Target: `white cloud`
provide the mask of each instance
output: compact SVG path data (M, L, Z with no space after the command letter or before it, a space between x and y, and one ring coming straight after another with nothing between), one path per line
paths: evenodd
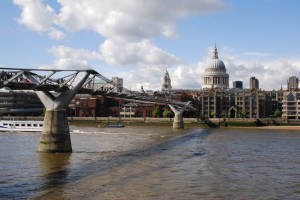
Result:
M145 66L140 68L128 71L126 74L125 72L123 77L124 79L124 86L129 89L131 90L135 90L139 91L142 84L144 88L144 90L160 90L163 83L162 80L165 71L165 67L161 66Z
M77 49L61 45L52 47L49 51L54 57L53 65L59 69L77 69L89 66L92 61L104 61L110 65L117 66L139 66L124 74L124 83L133 89L139 89L141 84L147 89L161 89L165 69L168 68L172 81L173 88L200 88L205 65L212 57L210 52L207 58L201 61L195 66L184 66L178 57L163 50L152 40L161 36L172 39L177 39L181 37L176 31L176 24L187 17L226 10L226 7L222 0L123 0L86 0L82 1L66 0L58 0L56 11L44 0L13 0L13 3L22 10L17 22L31 30L47 35L50 39L61 40L68 38L72 43L72 38L66 34L88 30L94 32L104 39L100 44L94 46L99 46L99 50ZM276 89L280 87L279 82L286 86L286 80L291 76L300 77L300 61L286 58L280 58L275 54L256 51L250 51L234 55L232 48L225 46L219 52L219 56L224 62L231 81L240 80L244 82L244 88L248 87L249 78L253 76L258 77L261 89ZM245 56L251 56L252 61L244 60ZM261 60L267 57L274 61Z
M50 31L56 26L71 31L91 30L98 33L106 38L140 39L150 38L162 35L171 38L177 38L178 36L175 31L174 25L181 19L193 15L198 15L223 10L226 8L221 0L188 0L182 1L166 0L162 1L158 0L137 1L131 0L87 0L83 1L63 0L57 0L60 6L59 13L56 14L51 6L45 3L41 0L14 0L13 2L21 8L21 15L19 19L19 23L24 25L33 30L41 32Z
M286 58L273 58L275 59L270 61L250 60L241 60L244 54L233 54L231 49L227 51L228 48L218 48L219 57L225 64L227 72L229 75L230 84L229 86L231 89L233 81L243 81L244 88L249 88L249 81L250 77L255 77L259 79L259 87L264 90L280 89L282 83L283 89L286 89L286 83L289 77L294 76L300 77L300 60L294 60ZM202 76L206 67L208 62L212 59L212 47L207 50L208 54L207 57L200 61L195 68L192 68L194 74L197 74L199 78L197 79L198 83L202 81ZM189 67L185 67L187 71L191 68Z
M60 0L58 1L61 5L61 11L59 15L60 20L59 24L67 29L74 31L85 29L92 30L108 38L125 38L127 39L132 38L139 39L150 38L155 36L162 35L173 38L177 36L174 30L174 24L180 19L192 15L202 14L226 9L221 0L188 0L182 1L166 0L162 1L158 0L135 1L131 0L102 0L104 1L94 0L77 1L69 0Z
M164 80L163 80L165 73L166 68L169 73L171 80L171 84L173 89L200 89L201 75L196 72L194 68L189 67L185 66L180 66L167 69L166 66L145 66L147 67L142 67L134 71L130 71L124 74L124 86L129 89L136 90L140 91L140 87L142 84L145 90L161 90L162 85Z
M172 86L174 89L178 88L182 89L186 88L193 89L199 89L201 84L202 77L198 74L196 70L190 67L182 66L178 66L174 71L172 74L173 74L172 79Z
M245 52L242 54L247 55L260 57L271 56L278 56L275 54L260 52Z
M300 65L300 61L294 60L296 61L289 61L285 58L278 58L272 61L263 62L261 61L242 61L232 60L224 58L223 60L226 66L227 72L230 77L230 87L232 87L232 81L236 81L238 80L243 81L244 88L249 88L249 81L250 77L256 77L259 81L259 87L264 90L270 90L275 89L275 90L280 88L282 83L283 89L286 89L286 82L290 76L295 76L300 77L300 71L299 69Z
M87 50L83 49L73 49L69 47L63 46L54 46L49 50L50 54L51 52L55 58L53 66L58 69L84 69L91 68L90 64L89 63L90 60L98 60L100 59L100 55L96 52L91 52Z
M149 55L147 59L143 57L144 49L151 48L152 44L147 41L140 43L131 44L124 43L123 49L127 49L123 53L113 41L105 41L111 43L106 48L104 53L90 51L83 49L74 49L64 46L58 46L52 47L49 51L55 56L54 66L60 69L80 69L88 67L91 60L99 60L103 59L112 65L117 65L121 63L130 65L134 63L138 60L142 61L139 68L132 68L127 72L118 75L124 79L124 85L129 89L136 90L140 90L141 84L147 90L160 90L163 83L164 72L167 68L171 78L173 88L197 89L201 88L203 72L211 58L211 48L208 48L208 57L201 61L195 66L188 66L182 65L170 67L167 65L160 65L161 62L156 62L157 56L153 56L156 50L161 51L154 48L153 53ZM284 90L286 87L286 81L290 76L294 76L300 77L300 60L290 60L283 58L276 59L275 61L264 62L258 61L240 61L238 55L233 55L226 52L219 51L219 58L224 61L227 71L230 77L230 87L232 87L232 81L243 81L244 88L249 88L249 78L253 76L259 79L260 88L264 90L279 89L282 83ZM114 55L109 56L109 52L112 54L119 54L117 61ZM140 52L131 56L131 52ZM171 56L171 61L178 61ZM163 57L165 60L167 56Z
M211 54L195 66L183 66L180 58L163 50L153 42L154 38L161 36L173 39L181 38L176 31L176 23L186 17L224 10L226 7L221 0L187 0L183 1L177 0L148 0L144 1L136 0L87 0L83 1L63 0L57 0L58 4L56 11L42 0L13 0L14 4L20 7L21 13L17 22L31 30L46 34L51 38L57 40L65 39L69 33L87 30L95 32L106 39L99 45L99 51L93 51L86 49L75 49L61 45L52 47L49 51L54 57L54 65L60 69L71 69L89 66L92 61L104 61L110 65L119 66L140 66L124 75L125 83L138 90L143 83L145 89L160 89L163 79L165 69L168 68L172 81L173 88L200 88L205 64L211 58ZM251 51L234 56L230 47L223 47L219 54L220 59L226 64L227 72L230 76L230 81L243 80L245 89L248 85L249 78L253 76L258 77L261 89L276 89L280 87L279 82L286 86L286 80L293 75L300 77L300 61L280 58L276 54ZM255 61L239 60L244 56L255 56ZM261 61L263 57L270 57L276 61Z
M19 19L18 20L19 23L27 27L32 30L40 32L46 32L52 29L52 23L55 19L55 14L53 10L50 6L46 4L46 5L40 0L13 0L13 2L21 8L21 15Z
M101 51L103 59L109 64L120 65L131 65L142 66L151 64L156 65L171 65L180 61L177 57L162 50L151 41L154 37L163 36L168 38L177 39L180 37L176 32L175 24L180 20L193 15L199 15L226 9L221 0L187 0L183 1L165 0L148 0L144 1L136 0L87 0L83 1L63 0L57 0L58 4L57 12L42 0L14 0L13 2L21 8L21 13L18 22L32 30L42 33L47 33L50 38L57 40L61 40L67 37L66 34L70 32L77 32L87 30L95 32L106 39L101 45Z
M62 40L62 39L66 38L66 34L64 32L54 29L52 29L48 34L49 37L56 40Z
M157 47L152 42L148 40L144 40L137 42L128 42L116 40L107 40L101 45L100 49L102 57L108 64L113 65L131 65L135 66L156 65L171 65L181 62L175 56L163 51Z

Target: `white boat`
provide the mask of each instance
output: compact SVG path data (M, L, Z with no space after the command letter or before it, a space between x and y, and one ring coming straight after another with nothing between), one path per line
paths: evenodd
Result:
M43 127L43 121L16 121L4 120L0 120L0 131L10 131L19 132L17 131L24 132L41 132Z

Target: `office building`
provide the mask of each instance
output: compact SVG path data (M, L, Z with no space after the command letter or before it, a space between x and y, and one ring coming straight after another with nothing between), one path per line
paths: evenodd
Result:
M233 81L233 88L243 89L243 82L241 81Z
M233 81L233 88L228 88L229 76L226 72L225 64L219 59L217 49L215 46L213 59L212 60L205 70L202 81L203 81L202 88L197 95L197 98L200 102L200 115L205 118L216 118L220 117L237 118L263 118L268 117L274 113L276 109L281 108L281 104L278 102L282 96L283 90L273 91L263 91L259 89L259 81L254 77L250 77L250 89L243 89L243 85L242 81Z
M35 92L23 91L9 91L5 92L0 92L0 116L38 116L43 114L44 107L42 103L38 97Z
M256 77L251 77L249 81L249 88L251 89L255 89L253 88L258 89L259 89L259 83L258 79L254 78Z
M296 76L292 76L291 78L290 76L287 82L287 86L288 88L286 89L291 90L298 90L298 86L299 82L298 78Z

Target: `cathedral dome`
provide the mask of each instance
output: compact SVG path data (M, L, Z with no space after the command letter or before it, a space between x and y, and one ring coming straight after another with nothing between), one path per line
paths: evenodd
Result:
M224 69L225 71L225 68L226 70L225 65L222 60L218 59L214 59L210 61L207 67L210 68L215 68Z
M226 73L226 69L225 65L222 60L219 59L218 56L217 48L215 46L213 57L211 61L207 64L207 69L206 67L205 72L209 72L211 73L215 72L217 73L222 72Z
M223 88L228 88L229 86L229 76L226 72L226 68L225 65L222 60L220 60L218 56L218 52L216 47L215 45L213 56L211 61L207 63L204 74L202 77L203 79L203 83L202 88L210 88L214 87Z

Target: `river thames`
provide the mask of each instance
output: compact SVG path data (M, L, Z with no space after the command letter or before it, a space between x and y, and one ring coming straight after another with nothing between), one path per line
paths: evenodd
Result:
M187 128L183 130L174 130L170 127L156 127L150 126L142 127L105 128L79 127L73 126L71 134L73 153L69 154L57 154L37 153L40 133L0 133L0 199L185 199L300 199L300 132L292 130L218 129Z

